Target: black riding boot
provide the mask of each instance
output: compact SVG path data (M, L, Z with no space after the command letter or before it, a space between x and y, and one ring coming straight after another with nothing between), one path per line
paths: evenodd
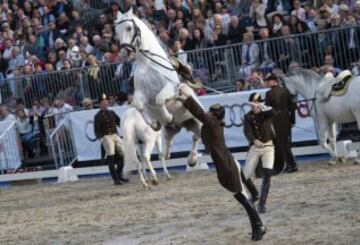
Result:
M255 185L251 179L252 178L246 179L242 171L241 172L241 177L246 187L249 191L251 195L251 201L254 202L258 201L259 199L259 193Z
M259 213L265 213L266 211L266 206L265 206L267 198L269 191L270 185L270 181L272 174L273 170L271 169L263 168L263 178L261 188L260 199L259 203L258 208Z
M125 183L129 181L130 180L123 175L124 161L124 157L121 153L117 153L119 154L116 154L117 171L117 173L119 177L120 181L125 182Z
M263 235L266 233L266 229L261 220L259 215L256 210L256 209L251 201L247 199L245 195L244 195L240 192L239 192L233 196L238 200L238 201L245 209L249 217L251 225L252 231L252 235L251 240L257 241L262 239Z
M116 166L116 160L114 155L110 156L108 156L107 159L108 164L110 172L111 175L115 185L121 185L122 183L120 181L118 173L115 166Z

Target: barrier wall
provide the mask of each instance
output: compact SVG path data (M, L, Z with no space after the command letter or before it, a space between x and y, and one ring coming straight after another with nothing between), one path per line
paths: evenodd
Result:
M100 143L95 137L93 120L95 115L98 111L98 109L81 111L69 113L72 126L77 154L78 154L78 161L84 161L100 159ZM297 142L317 140L317 137L313 120L309 117L306 117L306 109L303 102L297 113L296 127L293 128L293 141ZM231 93L198 97L206 110L212 104L219 103L230 106L235 104L240 105L248 101L248 97L253 91L245 91L247 92ZM247 146L248 143L243 133L243 127L235 127L225 128L225 134L226 142L229 147L236 147ZM184 129L180 133L175 136L171 151L172 153L177 152L189 151L191 148L192 135ZM225 120L225 124L242 124L241 118L244 112L250 109L249 107L244 107L244 111L241 110L240 106L234 106L233 109L227 108ZM113 110L121 117L127 106L110 108ZM267 90L258 90L263 96ZM199 149L204 149L203 145L199 145ZM121 129L119 129L119 134L122 135Z

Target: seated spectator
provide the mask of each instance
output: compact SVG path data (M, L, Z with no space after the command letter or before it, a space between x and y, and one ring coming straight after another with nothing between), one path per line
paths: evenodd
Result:
M109 103L109 107L116 107L120 105L117 103L118 98L116 97L118 96L113 95L109 95L108 98Z
M244 30L241 29L239 18L236 16L231 16L230 18L230 22L228 34L228 43L232 44L234 43L238 43L242 41L242 35L244 31Z
M209 42L210 46L222 46L227 44L227 37L223 29L222 25L218 24L219 25L216 25L213 34L212 32L212 37Z
M33 121L29 119L29 118L22 109L18 109L16 115L17 113L16 122L16 126L19 132L20 137L22 144L28 155L31 158L35 156L35 146L33 141L35 137L40 133L38 132L33 132L33 124L32 126Z
M324 60L324 66L320 67L321 70L324 71L332 72L334 76L335 76L342 71L342 69L338 67L335 67L334 60L332 56L333 55L325 55Z
M250 75L247 79L247 83L249 84L248 89L250 90L261 89L266 88L266 86L263 80L263 78L261 72L257 70L253 70Z
M10 112L8 107L6 106L1 106L0 109L0 120L3 121L7 120L11 121L15 121L16 119L16 117L12 114Z
M238 92L244 91L248 90L248 83L243 79L238 79L234 81L235 85L235 91Z
M253 2L250 9L250 16L253 20L255 24L256 29L260 28L268 26L267 25L267 24L265 16L266 6L259 0L253 0Z
M317 14L317 13L316 9L312 8L310 8L307 12L307 16L305 20L306 23L308 27L311 32L316 32L317 30L316 22L318 17Z
M277 52L276 50L277 58L277 66L284 70L286 70L288 67L291 61L295 61L299 59L300 57L300 53L299 55L300 50L299 45L299 40L291 36L290 30L289 26L285 25L284 25L281 30L282 39L277 40Z
M177 41L174 42L172 50L173 54L184 64L187 64L187 55L188 54L184 53L184 49L183 51L181 47L181 42L177 40Z
M55 116L56 125L61 122L69 112L73 111L73 107L70 105L66 103L65 103L63 99L56 99L53 104L49 111L49 115L50 114L56 115Z
M360 76L360 58L358 61L352 64L352 68L351 71L354 77L355 76Z
M271 73L272 70L275 64L275 63L272 57L273 57L274 47L277 41L269 40L269 29L267 28L261 28L258 33L260 38L261 42L258 43L259 47L259 59L261 63L260 66L261 71L265 74Z
M280 36L281 34L281 28L283 27L284 23L283 16L279 14L275 14L272 18L272 24L271 22L272 30L272 37Z
M243 42L244 42L241 46L241 60L242 64L239 72L241 77L246 77L250 75L251 70L258 67L259 65L259 47L257 43L253 42L254 38L252 33L244 33L243 36Z
M80 39L80 49L82 49L88 54L94 54L94 50L93 46L89 44L89 42L88 37L84 36L83 35Z
M301 5L300 0L294 0L293 3L294 9L291 13L292 16L296 16L300 21L305 21L306 13L305 14L305 9L301 7Z
M300 24L300 21L297 16L293 15L292 14L289 18L289 22L288 20L289 25L288 25L290 29L290 33L293 34L297 34L297 26L299 22Z
M87 97L85 97L81 103L82 105L82 109L86 110L90 110L93 109L93 100L92 102L91 98Z
M268 0L267 5L267 11L266 9L267 17L268 19L272 18L273 15L276 14L286 15L289 14L292 9L292 5L290 0Z
M24 65L25 65L25 61L24 57L21 53L19 47L15 46L14 46L11 51L11 57L9 61L8 68L8 72L11 71L12 71L16 68L21 67Z

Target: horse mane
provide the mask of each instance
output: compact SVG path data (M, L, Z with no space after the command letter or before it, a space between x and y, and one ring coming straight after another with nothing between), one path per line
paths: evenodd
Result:
M321 75L320 75L313 70L302 68L297 68L299 69L294 69L287 72L286 77L296 76L300 76L302 77L304 82L307 83L311 82L311 81L315 80L319 82L321 79Z

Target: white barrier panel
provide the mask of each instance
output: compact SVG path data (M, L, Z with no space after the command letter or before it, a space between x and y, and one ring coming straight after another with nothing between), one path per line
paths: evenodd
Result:
M4 120L6 121L0 121L0 170L9 169L16 169L20 167L21 165L21 157L19 144L18 140L18 136L16 130L14 122L9 120Z
M73 112L70 115L78 156L78 160L82 161L100 159L100 142L95 138L93 124L94 117L98 110L98 109ZM198 98L207 110L211 104L218 103L230 106L234 104L238 104L240 105L247 101L250 94L255 91L246 91L244 92L232 93L216 95L202 96ZM312 118L308 117L302 117L297 113L296 125L299 126L293 128L292 134L294 142L317 140L316 132ZM243 133L243 127L233 127L229 128L225 128L225 134L226 144L230 147L236 147L247 146L248 143ZM183 129L180 133L175 136L172 148L172 152L190 151L192 138L190 133ZM240 117L240 107L234 107L234 112L235 110L233 121L238 124L241 123ZM126 106L110 108L113 110L121 117L122 113L126 110ZM230 112L228 108L226 112L225 123L230 124ZM267 90L257 90L264 96ZM203 149L203 145L199 145L199 149ZM247 107L245 108L248 110L251 108Z

